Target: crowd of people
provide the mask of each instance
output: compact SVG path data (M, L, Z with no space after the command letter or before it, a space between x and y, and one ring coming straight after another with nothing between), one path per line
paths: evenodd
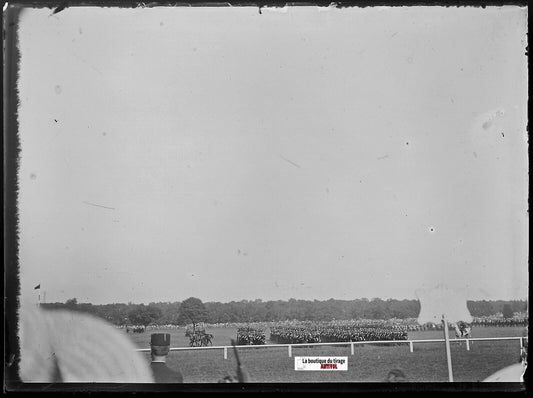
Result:
M82 382L97 383L108 382L131 383L181 383L186 382L179 370L168 367L166 361L170 352L171 338L170 333L152 333L150 341L151 353L151 362L146 361L136 348L130 339L107 322L89 315L65 310L43 310L35 306L25 306L22 311L20 330L21 356L19 371L20 379L25 382ZM250 382L250 377L239 362L236 348L234 347L238 365L236 376L227 376L219 380L220 383L237 382ZM408 381L401 369L392 369L383 380L387 382L395 382ZM525 368L527 362L527 328L525 328L522 351L518 362Z

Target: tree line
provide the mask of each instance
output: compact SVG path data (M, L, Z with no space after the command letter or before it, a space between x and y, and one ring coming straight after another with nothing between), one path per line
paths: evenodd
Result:
M331 299L323 301L315 300L301 300L291 299L287 301L279 300L275 301L249 300L233 301L225 303L219 302L203 302L196 298L190 298L181 302L152 302L148 304L119 303L99 305L88 303L78 303L76 297L63 303L53 303L41 304L42 308L59 309L64 308L89 313L102 318L116 325L148 325L152 324L165 325L184 325L196 322L219 323L244 322L260 322L294 320L325 321L355 319L367 319L416 318L421 310L419 300L371 299L339 300ZM488 316L503 313L505 317L511 317L514 312L526 312L527 302L520 300L506 301L502 300L492 301L468 301L467 306L473 316Z

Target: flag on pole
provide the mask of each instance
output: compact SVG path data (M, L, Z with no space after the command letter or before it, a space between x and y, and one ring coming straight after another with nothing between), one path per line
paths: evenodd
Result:
M38 284L38 285L34 287L34 290L40 289L40 284Z

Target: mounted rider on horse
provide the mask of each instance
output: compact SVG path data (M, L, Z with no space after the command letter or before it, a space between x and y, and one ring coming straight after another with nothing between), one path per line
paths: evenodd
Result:
M455 332L456 338L470 338L471 336L471 327L466 323L462 321L460 321L456 323L455 328Z

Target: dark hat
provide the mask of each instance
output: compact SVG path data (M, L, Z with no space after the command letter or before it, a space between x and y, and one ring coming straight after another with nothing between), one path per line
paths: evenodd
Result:
M151 345L158 346L170 346L170 334L168 333L154 333L152 334L151 335Z

